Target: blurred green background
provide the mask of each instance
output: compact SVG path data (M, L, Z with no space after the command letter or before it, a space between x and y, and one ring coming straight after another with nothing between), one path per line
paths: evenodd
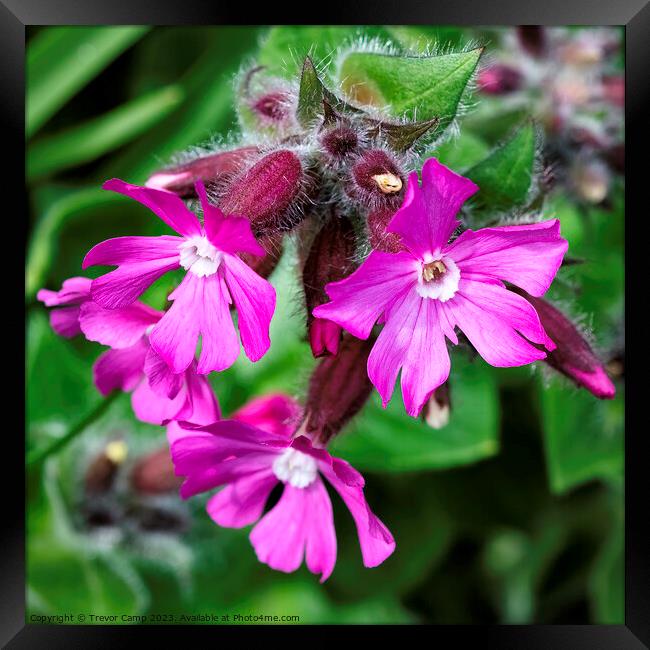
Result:
M155 494L135 486L128 476L138 460L165 445L164 429L138 422L131 412L129 395L121 394L105 405L91 382L91 367L101 348L81 339L63 340L50 331L47 312L34 298L39 287L58 288L63 279L79 274L82 257L94 243L112 236L164 234L165 226L134 202L100 189L103 180L115 176L140 184L175 153L212 138L236 138L237 128L232 81L241 66L256 60L280 71L292 71L309 47L318 59L332 55L341 44L358 35L377 36L408 47L431 39L454 46L484 41L487 54L498 53L503 30L405 27L360 28L138 27L32 28L28 34L27 172L31 224L26 267L27 334L28 614L91 613L100 614L241 613L299 615L302 623L623 623L623 382L617 379L617 399L603 403L542 368L495 369L453 354L451 422L438 432L405 415L399 398L384 413L375 397L332 447L366 475L368 501L397 538L397 552L378 569L364 570L352 521L340 502L334 501L339 552L335 573L323 586L305 568L286 576L258 563L247 539L248 532L217 528L204 511L205 497L182 503L174 490ZM607 207L583 205L561 190L552 193L545 209L559 217L572 254L587 263L569 267L552 293L593 331L604 359L622 361L623 195L621 179L615 180ZM255 365L242 358L228 371L210 377L226 415L253 396L276 390L301 395L313 361L304 337L299 291L289 250L271 279L279 293L270 353ZM488 96L460 124L460 137L442 146L435 154L459 171L479 161L522 115L510 115ZM89 474L110 441L123 440L128 451L109 494L88 495ZM169 286L162 280L144 298L161 307ZM43 450L77 431L72 441L40 463Z

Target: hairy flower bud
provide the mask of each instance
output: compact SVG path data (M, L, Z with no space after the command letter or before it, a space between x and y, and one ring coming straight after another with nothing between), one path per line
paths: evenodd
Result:
M538 313L542 325L557 347L552 351L547 353L546 363L569 378L577 385L585 388L598 398L605 399L610 399L614 397L616 389L606 372L603 364L577 329L565 315L544 299L534 297L517 288L518 293L522 295L531 303Z
M346 333L341 340L338 354L321 360L311 376L305 408L306 418L301 428L317 442L325 444L344 427L347 422L363 407L371 393L372 385L367 374L367 359L376 339L372 336L367 340L360 340Z
M483 93L494 95L500 95L509 93L517 90L522 86L523 77L520 71L513 67L505 64L495 64L480 71L477 82L479 87Z
M320 141L323 148L326 153L334 162L338 162L342 160L352 153L356 151L359 141L356 131L349 126L344 124L338 124L338 125L323 132L320 137Z
M386 228L395 214L395 210L390 208L379 208L369 213L367 217L367 222L369 242L373 250L392 253L398 252L404 248L398 234L387 232Z
M352 224L348 218L333 214L317 234L313 242L303 268L303 280L307 312L307 323L311 348L316 358L330 354L337 355L341 329L336 323L313 317L312 312L316 307L329 301L324 288L326 284L343 279L354 270L355 236Z
M424 422L433 429L441 429L449 423L451 406L449 381L446 381L434 391L425 404L421 413L421 416Z
M198 181L202 181L206 184L213 184L241 170L249 158L258 152L257 147L243 147L232 150L198 157L181 164L163 169L152 174L146 182L146 186L173 192L184 198L196 198L195 184Z
M239 257L261 277L267 279L277 266L282 255L283 251L283 243L284 233L279 232L263 236L258 239L258 243L265 249L266 255L261 257L247 253L240 253Z
M168 447L166 446L139 459L133 468L130 475L130 482L133 489L140 493L149 494L158 494L177 490L182 482L182 478L175 475L174 468Z
M276 91L278 92L270 92L259 97L251 103L251 108L258 116L263 121L271 123L281 122L289 116L290 112L290 97L287 93Z
M281 230L288 230L295 225L295 217L288 216L288 209L297 197L304 179L303 167L297 155L290 150L279 150L266 155L245 171L232 180L225 192L219 206L224 213L245 216L250 219L254 233L258 236Z
M351 175L351 182L347 189L349 195L354 199L373 210L388 208L398 209L403 199L406 182L405 175L394 158L383 149L370 149L359 156L352 168Z

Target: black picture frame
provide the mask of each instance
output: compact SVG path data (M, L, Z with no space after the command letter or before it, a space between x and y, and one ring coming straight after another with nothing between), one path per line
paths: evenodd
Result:
M626 359L626 375L632 379L643 367L643 338L634 335L634 309L644 309L644 271L632 251L640 238L630 231L649 218L643 202L641 176L647 167L648 142L643 127L649 113L649 88L647 66L650 62L650 5L647 0L546 0L532 4L513 0L429 0L385 0L381 3L326 1L314 6L311 16L299 7L293 15L271 3L260 9L206 0L113 0L109 3L89 0L0 0L0 24L3 154L7 168L3 176L5 193L9 190L15 203L13 221L27 223L27 201L24 189L25 30L28 25L203 24L261 24L343 24L408 24L503 25L526 24L553 25L625 25L626 69L626 206L632 206L632 227L626 229L626 296L633 295L633 278L638 278L642 297L635 306L627 299L625 336L635 353ZM642 525L648 521L645 443L648 428L641 417L639 426L631 430L625 441L625 625L578 626L440 626L430 629L432 644L448 637L447 644L477 643L484 647L529 648L650 648L650 538ZM153 643L152 636L161 632L166 645L186 642L187 629L166 626L157 630L152 626L50 626L25 624L25 524L24 501L16 493L25 480L4 471L1 565L0 637L3 647L22 648L116 647L127 636ZM24 440L14 426L3 433L4 469L24 467ZM643 410L644 381L627 380L626 422L638 422L630 416L634 409ZM246 635L255 628L220 628L192 627L191 634L207 634L212 643L223 642L224 635ZM263 633L311 633L306 628L264 628ZM16 300L24 299L20 278L15 284ZM23 326L17 322L12 337L24 338ZM344 634L366 633L363 626L352 626ZM382 633L404 635L404 629L382 629ZM24 360L18 359L16 367L21 368ZM5 346L20 348L5 340ZM13 268L20 270L20 258Z

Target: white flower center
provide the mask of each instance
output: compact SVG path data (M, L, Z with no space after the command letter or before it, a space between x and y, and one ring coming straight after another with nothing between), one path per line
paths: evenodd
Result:
M316 461L313 457L291 448L289 448L274 460L272 467L273 471L278 479L291 485L298 488L305 488L312 484L316 478L317 474L317 465Z
M223 253L216 249L205 236L199 236L197 235L189 238L179 245L180 257L180 265L185 269L200 277L204 277L212 275L216 272L223 257Z
M425 298L437 299L444 303L454 296L458 289L460 277L460 270L451 258L443 257L442 258L421 264L419 270L417 289L418 294Z

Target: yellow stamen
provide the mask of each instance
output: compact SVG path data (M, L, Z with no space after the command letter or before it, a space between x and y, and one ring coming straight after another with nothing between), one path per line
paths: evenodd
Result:
M434 261L423 266L423 270L422 274L423 280L428 282L430 281L439 279L447 270L443 263L440 261Z
M389 194L399 192L402 188L402 182L400 178L394 174L390 173L373 175L372 178L376 183L381 191L386 194Z

